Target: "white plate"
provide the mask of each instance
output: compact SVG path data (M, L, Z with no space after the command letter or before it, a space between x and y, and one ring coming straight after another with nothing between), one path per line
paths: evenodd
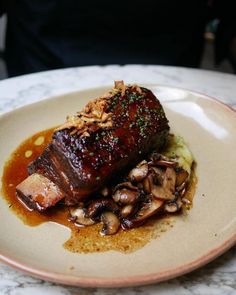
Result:
M235 113L232 109L213 99L203 95L185 90L154 85L149 85L161 101L164 107L173 131L183 136L189 145L195 157L197 164L198 183L193 206L188 215L176 217L174 226L139 250L130 254L124 254L112 251L100 253L84 254L75 254L64 249L62 245L70 237L70 232L67 228L51 223L46 223L36 227L30 227L23 224L21 220L10 211L4 199L0 197L0 257L2 261L16 268L41 278L66 284L85 286L124 286L144 284L169 279L190 271L210 261L221 254L234 244L236 240L236 183L235 178L236 156L236 118ZM64 122L66 115L74 113L82 108L89 99L96 97L107 91L109 87L88 90L56 97L15 110L0 117L0 174L5 162L11 153L24 139L37 132Z

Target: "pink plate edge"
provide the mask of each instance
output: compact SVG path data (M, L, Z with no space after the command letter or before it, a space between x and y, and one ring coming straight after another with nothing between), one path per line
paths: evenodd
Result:
M52 273L44 270L32 268L20 262L0 254L0 261L18 270L22 271L27 274L41 279L72 286L89 287L105 287L109 288L118 287L124 287L144 285L165 281L185 274L191 272L200 267L210 262L214 259L221 255L233 246L236 242L236 233L234 235L218 247L210 251L206 254L195 260L191 262L176 268L167 270L159 273L154 273L147 275L136 276L132 276L124 278L118 278L112 279L94 277L92 278L88 278L78 277L70 275L64 275L57 273Z

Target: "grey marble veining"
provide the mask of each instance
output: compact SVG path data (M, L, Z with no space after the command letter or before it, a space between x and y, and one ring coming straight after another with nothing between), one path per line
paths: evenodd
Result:
M72 91L80 90L92 87L111 85L113 80L123 79L127 83L159 84L185 88L207 94L216 97L222 101L236 108L236 76L225 74L201 70L183 68L156 66L141 66L137 65L127 66L119 66L115 65L102 67L95 66L91 67L73 68L40 73L4 80L0 82L0 113L4 113L26 104L41 100L53 95L57 95ZM2 264L0 264L0 294L13 295L42 295L52 295L56 294L67 295L108 295L121 294L136 295L140 294L151 295L157 294L164 295L174 294L187 295L198 295L217 294L236 295L236 247L234 247L223 255L209 264L191 273L175 279L163 283L146 286L118 289L109 289L95 288L91 289L70 287L47 282L31 277Z
M128 83L162 84L170 86L182 87L200 92L216 97L231 104L235 103L236 87L236 77L232 75L195 69L157 66L140 66L136 65L124 66L118 66L117 65L100 67L96 66L76 68L69 68L69 69L38 73L0 81L0 113L8 111L20 106L40 100L50 96L65 93L69 91L73 91L85 89L91 87L103 86L111 85L113 80L123 79Z

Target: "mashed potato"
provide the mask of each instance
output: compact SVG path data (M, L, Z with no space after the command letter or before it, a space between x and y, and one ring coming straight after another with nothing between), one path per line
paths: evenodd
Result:
M186 170L189 174L190 176L191 170L191 169L194 159L192 154L186 143L182 137L177 135L170 135L169 137L169 141L167 147L162 153L164 155L169 158L174 160L174 161L178 162L179 166Z

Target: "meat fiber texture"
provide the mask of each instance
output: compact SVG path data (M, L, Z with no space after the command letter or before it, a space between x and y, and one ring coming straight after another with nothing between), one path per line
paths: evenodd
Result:
M94 193L113 178L119 175L125 170L137 164L144 156L152 151L161 149L166 143L169 130L168 122L161 104L154 94L148 89L137 86L126 86L122 83L118 83L115 88L103 96L87 104L84 110L68 118L65 124L55 130L52 141L46 148L42 154L29 165L28 170L30 176L17 187L18 197L30 208L42 211L56 204L59 200L64 199L66 205L74 205L89 198ZM36 183L41 181L41 185Z

